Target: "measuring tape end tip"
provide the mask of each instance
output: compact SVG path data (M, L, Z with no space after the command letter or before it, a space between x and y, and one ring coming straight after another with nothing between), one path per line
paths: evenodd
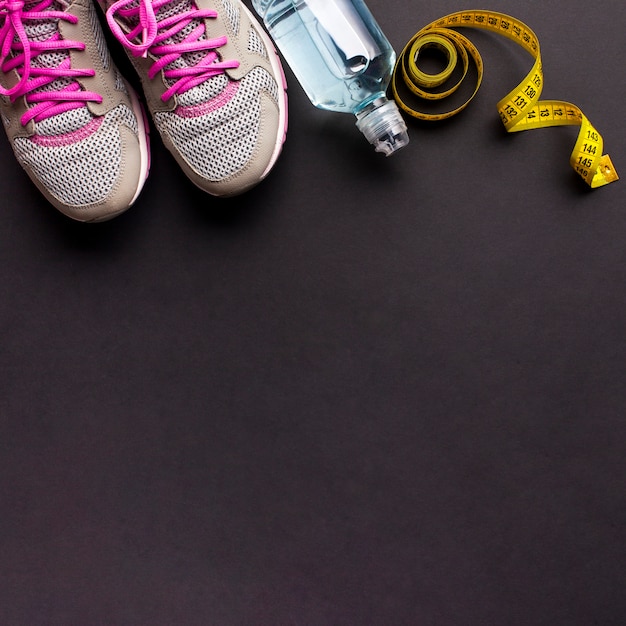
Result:
M619 176L608 154L601 157L598 168L604 178L608 183L613 182L619 180Z

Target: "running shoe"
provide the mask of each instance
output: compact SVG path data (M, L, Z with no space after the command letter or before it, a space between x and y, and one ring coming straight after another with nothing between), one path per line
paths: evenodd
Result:
M69 217L83 222L107 220L127 210L136 200L148 175L149 151L146 120L137 96L118 71L110 56L96 9L90 0L0 0L0 111L6 133L18 161L41 192L56 208Z
M287 106L286 83L281 62L270 39L251 13L240 0L100 0L113 35L124 47L140 78L148 108L163 142L190 180L210 195L226 197L238 195L252 188L267 176L280 154L287 130Z

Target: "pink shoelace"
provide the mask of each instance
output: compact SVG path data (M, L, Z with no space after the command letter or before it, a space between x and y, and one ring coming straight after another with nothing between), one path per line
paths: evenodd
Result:
M169 88L162 94L161 99L166 102L173 95L182 93L202 83L209 78L223 73L226 69L238 67L239 62L235 60L220 61L216 50L227 43L226 36L213 39L204 38L205 30L203 18L217 18L217 13L212 10L196 8L194 4L190 4L191 9L165 17L157 16L158 10L172 0L129 0L118 0L106 12L107 21L115 37L135 56L147 57L148 53L157 59L149 69L148 75L151 80L163 69L166 78L173 82ZM182 67L166 67L178 60L184 53L196 53L206 51L205 55L194 65L186 65ZM120 18L131 29L126 33L119 25L115 18ZM192 21L196 24L186 36L179 35ZM176 42L177 34L181 40Z
M20 78L15 85L7 89L0 85L0 93L10 98L12 102L25 95L27 104L34 104L19 119L24 126L32 119L38 122L63 112L83 106L89 101L102 102L102 97L97 93L84 90L77 81L71 81L59 89L42 89L59 79L94 76L94 69L75 69L71 67L70 50L84 50L85 44L79 41L63 40L57 30L47 39L43 41L30 40L24 22L40 22L50 20L63 20L73 24L78 23L76 17L59 10L50 10L53 0L44 0L30 4L27 11L23 0L0 0L0 69L6 74L16 71ZM68 51L63 60L55 67L35 67L32 62L38 55L59 51Z

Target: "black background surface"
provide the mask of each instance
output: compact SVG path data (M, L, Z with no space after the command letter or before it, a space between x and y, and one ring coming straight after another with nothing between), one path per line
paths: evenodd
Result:
M485 83L468 111L448 122L432 125L409 120L410 146L388 159L372 150L349 117L318 110L309 103L288 67L290 122L284 151L268 179L238 199L213 199L186 180L153 131L151 176L133 209L109 223L89 226L71 222L46 204L14 159L7 141L0 142L2 213L0 241L0 625L353 626L605 626L626 624L626 209L623 181L590 191L568 166L576 128L553 128L508 135L494 105L531 70L531 57L505 38L470 30L485 62ZM451 2L369 1L369 6L397 52L418 28L454 10L485 8L509 13L533 27L541 43L545 80L543 98L574 101L602 134L617 169L626 177L624 3L494 1L479 7Z

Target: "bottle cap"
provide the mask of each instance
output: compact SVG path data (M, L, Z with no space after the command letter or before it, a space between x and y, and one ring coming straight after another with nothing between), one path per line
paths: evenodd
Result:
M410 143L405 122L395 102L384 98L380 98L356 114L357 118L356 124L359 129L373 146L377 152L381 152L388 156Z

